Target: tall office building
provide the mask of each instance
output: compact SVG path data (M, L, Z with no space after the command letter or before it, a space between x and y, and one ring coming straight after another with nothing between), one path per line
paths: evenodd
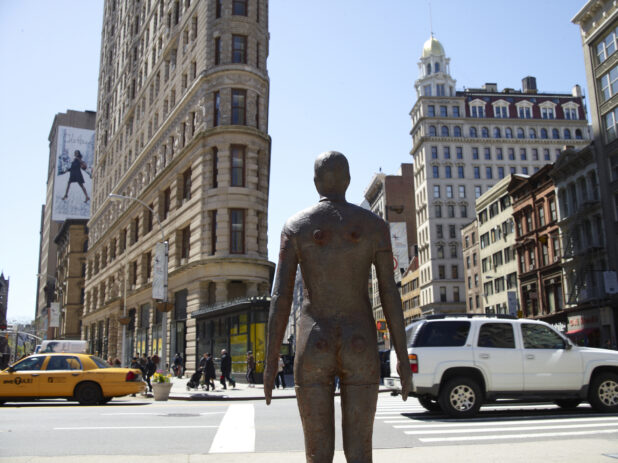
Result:
M104 7L98 102L96 154L82 337L90 342L91 350L102 355L120 357L124 349L124 362L134 354L157 355L166 359L182 353L189 371L193 370L202 354L209 351L217 356L222 348L230 350L234 362L242 362L248 349L253 350L261 368L269 293L274 265L267 260L267 215L270 163L270 138L268 134L269 79L266 67L268 52L268 0L148 0L129 2L106 0ZM167 304L156 304L153 297L156 245L164 239L169 242ZM113 201L110 193L130 198ZM235 369L240 370L245 364L235 363Z
M532 174L548 163L554 162L565 145L581 147L589 142L586 114L581 90L575 85L572 94L542 93L538 91L535 77L524 77L521 90L505 88L500 92L496 83L487 83L481 88L457 91L450 70L450 63L440 42L432 36L424 45L419 63L419 78L415 84L418 98L411 111L415 188L420 269L421 306L424 314L465 311L462 251L460 229L473 219L475 199L509 174Z

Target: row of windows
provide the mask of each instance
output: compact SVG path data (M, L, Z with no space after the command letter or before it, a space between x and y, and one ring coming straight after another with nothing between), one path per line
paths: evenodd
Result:
M449 115L449 107L445 105L438 106L438 112L435 105L427 105L427 117L433 117L437 116L442 117L452 117L456 118L460 117L460 106L451 106ZM477 100L470 104L470 116L474 118L483 118L487 117L487 113L485 109L485 104ZM579 120L578 106L572 102L562 106L564 117L567 120ZM493 109L494 117L502 119L510 118L509 113L509 104L493 104ZM555 105L547 103L546 105L540 107L540 115L542 119L556 119ZM522 119L532 119L532 102L528 105L518 105L517 112L518 117Z
M473 166L473 179L479 179L483 178L488 179L495 179L493 178L501 179L506 176L507 168L502 166L496 167L496 174L494 178L494 168L490 166L485 166L484 171L484 177L481 176L482 170L481 166ZM444 178L453 178L452 166L444 166ZM440 166L434 165L432 168L432 178L440 178ZM457 178L465 178L464 166L457 166ZM523 166L520 173L524 175L530 175L530 168L527 166ZM509 174L517 174L518 167L512 166L508 168ZM532 167L533 174L538 171L540 167Z
M498 147L494 149L494 156L496 160L505 160L505 153L503 147ZM442 159L447 160L452 159L451 146L442 146ZM434 145L430 147L431 155L431 159L440 159L438 146ZM492 149L489 147L483 147L483 158L486 160L492 160ZM506 148L506 158L509 160L516 160L515 148ZM519 159L523 161L527 160L528 156L528 148L523 147L519 149ZM537 161L540 160L539 149L535 148L530 149L531 160ZM459 160L463 159L463 147L455 147L455 154L454 158ZM471 147L472 160L479 160L480 156L478 147ZM550 148L544 148L542 152L544 161L551 161ZM555 159L557 160L561 152L559 148L555 148Z
M597 59L599 64L603 63L605 60L615 52L617 48L618 32L618 27L613 30L597 44L596 49L596 53Z
M554 128L551 131L551 139L583 139L583 134L581 129L575 129L574 133L568 128L563 129L561 137L560 129ZM449 126L443 125L439 127L440 131L438 136L438 129L435 125L428 126L428 135L434 137L439 136L444 137L449 137L451 132ZM535 128L528 128L528 139L550 139L549 135L550 133L547 128L541 128L538 136ZM503 133L501 127L493 127L493 138L503 138ZM469 138L479 138L479 133L477 127L470 127L469 132ZM507 126L504 130L504 138L513 139L513 129ZM460 126L454 126L452 132L454 137L462 137L462 130ZM526 134L523 128L517 128L516 135L518 139L526 139ZM481 127L481 138L490 138L490 130L486 127Z

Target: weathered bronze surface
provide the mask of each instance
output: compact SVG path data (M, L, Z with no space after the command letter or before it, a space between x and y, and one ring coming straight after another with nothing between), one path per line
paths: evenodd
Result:
M300 264L304 287L304 298L298 323L294 372L297 399L304 432L307 462L318 463L332 462L335 436L334 409L335 377L339 377L341 386L343 445L347 462L372 462L372 435L380 375L376 329L368 294L368 281L372 263L376 270L383 310L398 359L397 367L402 380L402 398L406 400L411 380L401 301L393 276L393 259L388 226L380 217L345 200L345 193L350 181L348 161L342 153L326 152L316 158L314 183L320 196L320 203L296 214L288 220L282 231L280 253L269 316L264 387L266 402L270 403L278 366L279 351L291 308L296 270Z

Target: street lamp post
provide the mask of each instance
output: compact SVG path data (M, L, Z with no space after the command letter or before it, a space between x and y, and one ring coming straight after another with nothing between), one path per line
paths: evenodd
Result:
M133 197L110 193L108 197L112 200L128 199L139 203L149 210L156 219L161 235L161 243L158 244L155 250L155 260L153 282L152 286L153 294L153 299L158 300L163 303L167 303L168 254L168 245L158 214L153 209L140 199ZM167 311L164 310L162 314L162 325L161 344L162 356L161 360L163 369L167 369ZM126 344L126 325L123 325L122 354L124 363ZM125 281L125 292L123 314L126 318L126 278Z

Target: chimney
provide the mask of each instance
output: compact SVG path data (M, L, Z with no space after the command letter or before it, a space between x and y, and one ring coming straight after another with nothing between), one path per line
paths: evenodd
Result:
M576 84L572 89L572 96L575 97L582 97L582 90L580 86L581 85Z
M522 79L522 89L523 93L527 94L531 94L538 93L536 81L536 78L532 76L527 76Z

